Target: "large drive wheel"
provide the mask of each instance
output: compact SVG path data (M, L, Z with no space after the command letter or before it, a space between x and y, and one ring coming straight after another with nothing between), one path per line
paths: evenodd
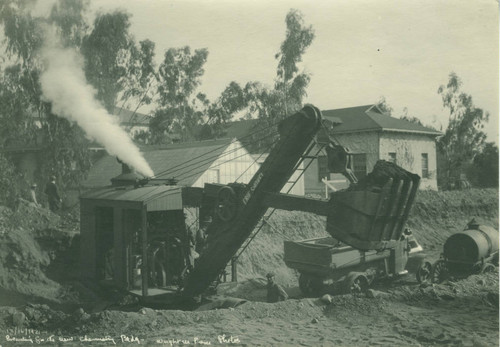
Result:
M369 281L365 274L357 272L353 272L348 274L345 280L345 286L348 293L357 294L364 293L368 290L369 286Z
M318 296L322 294L323 284L322 280L319 278L314 277L304 274L300 274L299 279L299 287L302 293L305 297L311 297Z
M431 279L433 283L440 283L446 280L449 276L449 271L447 267L446 262L443 260L439 260L433 265L431 275Z
M428 282L431 278L432 268L432 264L429 262L424 262L418 269L416 273L416 278L418 282L419 283Z
M227 222L231 220L236 216L238 203L235 191L231 187L225 186L220 189L218 193L216 205L216 214L222 221Z

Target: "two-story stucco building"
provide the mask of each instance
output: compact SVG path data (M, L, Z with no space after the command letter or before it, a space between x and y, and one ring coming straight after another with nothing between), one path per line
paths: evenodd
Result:
M437 190L436 137L442 135L439 131L411 122L402 119L394 118L383 112L375 105L368 105L355 107L322 111L323 117L335 124L330 132L330 136L341 145L347 148L353 155L353 161L354 171L358 179L371 172L376 162L381 159L393 162L409 171L419 174L422 178L420 188ZM326 154L319 156L316 163L312 164L305 175L305 194L325 194L329 186L339 190L348 186L347 182L343 176L328 173Z

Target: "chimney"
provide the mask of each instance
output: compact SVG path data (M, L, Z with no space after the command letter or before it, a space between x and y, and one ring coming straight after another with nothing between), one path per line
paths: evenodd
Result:
M121 186L137 185L141 181L145 179L145 177L137 172L131 167L117 158L117 160L122 166L121 174L115 177L111 178L111 184L116 187Z
M135 172L135 170L123 162L121 162L122 167L122 171L121 173L123 174L127 174Z

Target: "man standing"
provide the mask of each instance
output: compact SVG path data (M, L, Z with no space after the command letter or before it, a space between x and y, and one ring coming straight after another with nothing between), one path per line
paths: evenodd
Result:
M48 182L45 188L45 193L48 197L49 207L52 212L56 212L60 207L60 204L62 200L60 197L57 186L55 182L56 179L54 175L50 177L50 182Z
M267 286L267 302L270 303L274 303L280 301L284 301L288 299L288 295L282 287L274 281L274 277L275 277L273 273L268 273L266 276L268 281Z
M187 268L190 272L194 268L195 262L199 255L195 250L196 240L196 236L195 234L189 226L186 226L187 238L187 255L186 260L187 264Z
M38 207L39 206L40 206L37 200L36 196L36 192L37 184L35 183L33 183L30 188L31 201Z

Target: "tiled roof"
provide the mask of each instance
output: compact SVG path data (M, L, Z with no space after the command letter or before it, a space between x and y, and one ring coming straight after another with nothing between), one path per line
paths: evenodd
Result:
M392 117L382 112L374 105L361 106L339 109L322 111L323 117L332 120L336 118L341 120L341 124L334 127L332 132L337 134L354 132L369 131L392 131L409 132L427 134L437 136L441 135L442 133L434 129L423 126L419 124Z
M226 149L233 140L228 139L222 140L214 140L189 143L174 144L161 148L151 148L145 147L141 148L143 152L144 157L151 167L157 178L175 178L179 180L179 185L190 186L195 182ZM107 155L98 160L91 169L87 178L82 185L87 188L91 188L102 187L110 185L110 179L117 176L121 173L121 166L114 156Z

